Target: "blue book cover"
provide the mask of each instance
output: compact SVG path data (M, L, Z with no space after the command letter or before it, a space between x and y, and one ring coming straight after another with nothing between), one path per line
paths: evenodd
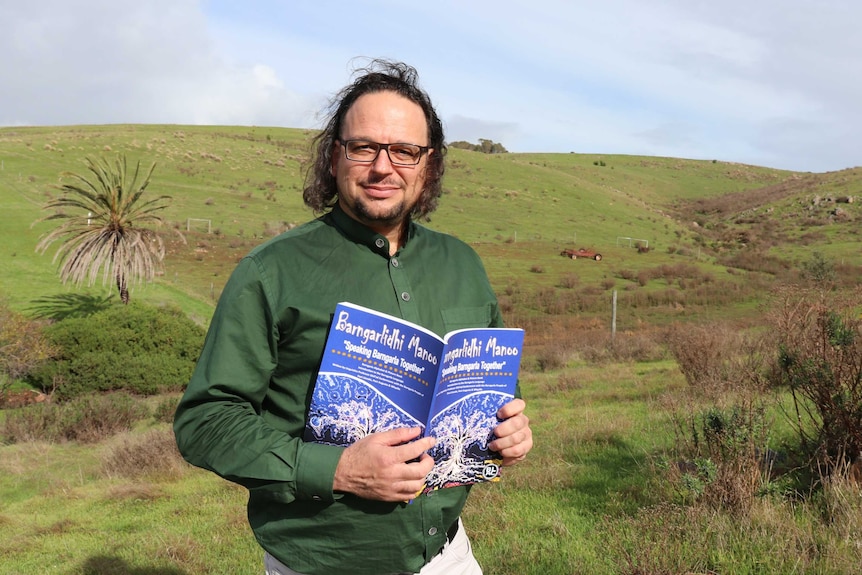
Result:
M425 435L436 437L436 445L428 452L435 460L435 466L426 479L425 492L451 486L498 480L501 457L487 447L494 438L493 430L499 422L495 414L500 407L514 397L524 338L524 330L509 328L477 328L454 331L441 338L432 332L408 321L342 301L336 308L313 393L306 426L305 440L336 445L347 445L369 434L399 427L422 427Z

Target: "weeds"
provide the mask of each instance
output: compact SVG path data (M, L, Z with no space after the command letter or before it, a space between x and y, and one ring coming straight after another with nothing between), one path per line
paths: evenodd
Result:
M7 411L2 434L4 441L15 443L19 442L40 441L52 442L73 441L85 443L94 443L110 437L121 431L129 431L134 423L150 416L149 412L141 402L126 394L117 393L79 397L64 404L50 403L42 403Z
M174 479L183 475L189 469L178 450L172 429L167 426L141 434L125 436L113 445L102 458L102 473L108 477L140 478L147 476L156 476Z

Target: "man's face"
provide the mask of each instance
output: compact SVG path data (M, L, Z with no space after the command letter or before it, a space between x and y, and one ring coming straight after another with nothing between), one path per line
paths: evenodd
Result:
M332 156L332 173L337 182L339 203L347 214L379 233L390 236L390 242L400 233L401 225L419 200L425 183L427 153L423 154L418 164L409 166L393 165L386 151L381 148L376 159L368 164L346 159L343 144L336 141ZM425 116L419 105L393 92L368 93L357 99L344 116L340 140L366 140L382 144L401 143L428 145L428 131Z

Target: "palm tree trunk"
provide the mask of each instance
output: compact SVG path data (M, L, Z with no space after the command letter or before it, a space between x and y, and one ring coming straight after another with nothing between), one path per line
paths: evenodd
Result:
M121 301L125 305L129 303L129 294L126 283L125 278L118 274L116 279Z

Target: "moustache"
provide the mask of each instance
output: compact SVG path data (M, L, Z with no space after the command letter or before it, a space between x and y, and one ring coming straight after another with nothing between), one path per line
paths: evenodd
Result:
M384 176L380 178L373 178L373 177L363 180L359 182L360 186L377 185L389 186L394 187L402 187L402 183L399 179L392 178L389 176Z

